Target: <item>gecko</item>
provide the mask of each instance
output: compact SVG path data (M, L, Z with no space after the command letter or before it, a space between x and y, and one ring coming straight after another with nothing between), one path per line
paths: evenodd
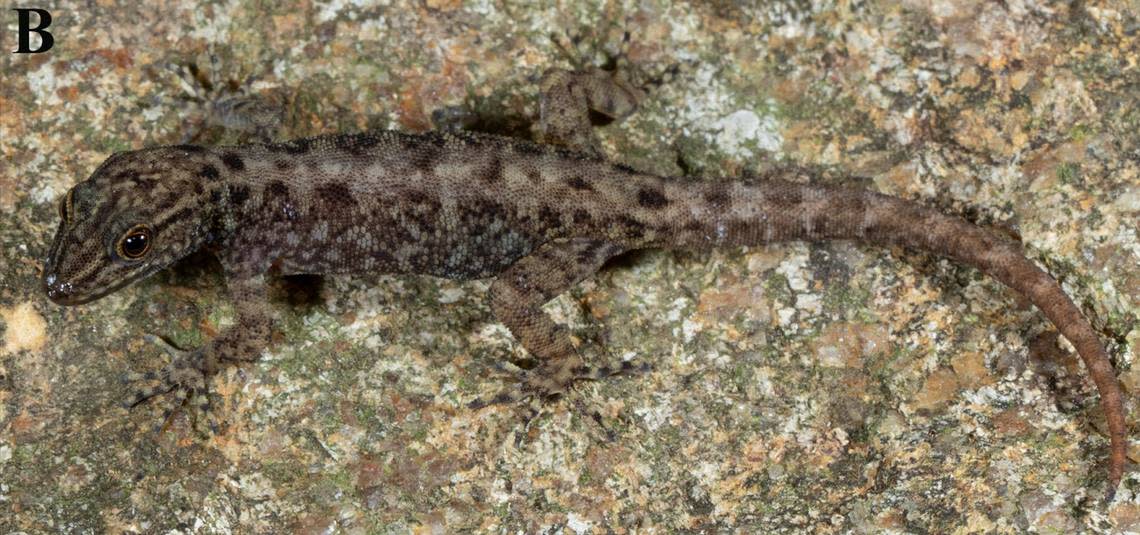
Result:
M797 169L778 170L761 180L660 177L606 160L591 124L591 113L618 120L631 114L646 94L613 71L553 69L541 77L537 142L466 132L405 133L381 131L212 147L185 144L114 153L59 201L60 224L43 267L42 285L49 300L61 305L85 304L148 276L203 248L214 252L223 267L228 296L235 306L235 323L198 349L181 350L165 346L172 359L161 371L128 374L140 386L129 406L162 397L170 407L209 412L207 380L224 366L254 361L269 343L272 324L266 281L276 275L362 273L421 274L460 280L489 278L490 312L537 362L494 398L471 401L470 408L557 396L578 380L593 379L630 371L632 360L613 366L590 366L583 360L567 329L541 310L542 305L598 271L608 259L627 251L648 248L702 250L793 241L844 240L930 252L973 267L1007 285L1033 303L1076 348L1098 390L1111 439L1106 498L1111 501L1125 468L1126 424L1119 385L1104 345L1085 316L1050 275L1035 265L1012 239L920 203L860 189L813 183Z

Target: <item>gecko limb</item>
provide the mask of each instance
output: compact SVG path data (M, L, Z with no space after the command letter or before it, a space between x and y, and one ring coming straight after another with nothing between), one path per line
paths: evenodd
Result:
M618 73L595 68L590 70L575 72L558 69L547 70L540 82L541 99L538 132L539 142L563 146L597 157L603 157L601 145L592 128L591 111L613 120L623 119L635 111L645 94Z
M529 255L519 260L496 278L490 289L490 301L493 314L539 362L533 369L522 371L516 385L494 397L471 402L472 407L551 397L562 393L577 379L595 379L633 370L641 366L631 361L618 366L593 367L586 365L577 352L565 327L556 323L541 309L542 305L599 269L605 261L623 250L619 245L594 239L572 238L555 240L540 247Z

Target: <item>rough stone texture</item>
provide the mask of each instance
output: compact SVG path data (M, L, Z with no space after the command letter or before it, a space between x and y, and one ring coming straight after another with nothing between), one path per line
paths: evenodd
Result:
M60 309L43 298L36 277L57 219L55 199L114 150L183 141L190 132L212 143L230 135L167 64L196 64L214 87L197 95L259 94L284 105L287 137L370 128L427 129L433 112L454 105L475 111L477 128L522 136L536 113L535 80L548 67L603 63L616 52L651 74L673 71L632 119L602 129L606 150L624 163L654 172L715 177L758 173L772 160L820 165L865 176L861 185L935 205L1021 236L1029 255L1058 277L1109 343L1132 413L1140 377L1132 368L1140 338L1140 41L1140 14L1134 4L951 1L859 4L767 2L761 7L615 2L600 8L548 4L295 2L270 10L261 2L147 7L113 0L53 6L56 47L48 54L0 58L0 532L586 532L762 530L768 531L1047 532L1140 530L1138 480L1128 473L1113 505L1101 504L1107 449L1094 389L1067 343L1058 341L1043 316L992 280L929 256L835 244L785 246L704 254L648 252L627 256L548 307L586 342L602 342L611 355L638 354L656 365L649 375L588 384L526 424L525 412L502 407L472 412L463 403L503 385L492 364L521 354L482 300L487 284L385 276L287 281L278 286L279 337L259 364L222 374L213 383L229 427L216 437L199 438L183 416L158 433L161 415L149 406L129 412L118 406L130 394L117 380L124 371L159 368L164 357L140 337L155 332L186 346L199 344L232 319L216 264L205 255L88 306Z

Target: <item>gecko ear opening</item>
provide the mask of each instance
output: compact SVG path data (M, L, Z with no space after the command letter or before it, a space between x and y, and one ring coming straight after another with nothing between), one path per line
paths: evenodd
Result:
M70 227L73 211L74 202L73 201L73 189L68 191L64 197L60 199L59 206L59 214L62 222L65 227Z

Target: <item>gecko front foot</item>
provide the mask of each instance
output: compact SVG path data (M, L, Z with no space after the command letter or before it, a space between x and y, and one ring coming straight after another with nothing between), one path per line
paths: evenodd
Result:
M131 409L156 397L169 393L173 395L168 405L164 408L161 429L165 428L176 411L189 404L194 411L195 430L207 435L218 432L218 424L212 412L208 395L205 350L201 348L189 351L179 350L158 337L149 334L144 336L145 340L158 346L171 356L172 361L160 371L141 373L134 372L124 375L123 382L131 384L142 383L132 400L124 403L125 408Z
M518 381L514 385L489 398L479 398L469 403L468 408L479 409L492 405L511 404L535 400L548 400L565 393L575 382L583 380L598 380L617 375L635 374L647 372L650 368L649 364L634 360L623 361L615 366L591 366L582 364L580 358L575 358L545 363L535 368L519 372Z

